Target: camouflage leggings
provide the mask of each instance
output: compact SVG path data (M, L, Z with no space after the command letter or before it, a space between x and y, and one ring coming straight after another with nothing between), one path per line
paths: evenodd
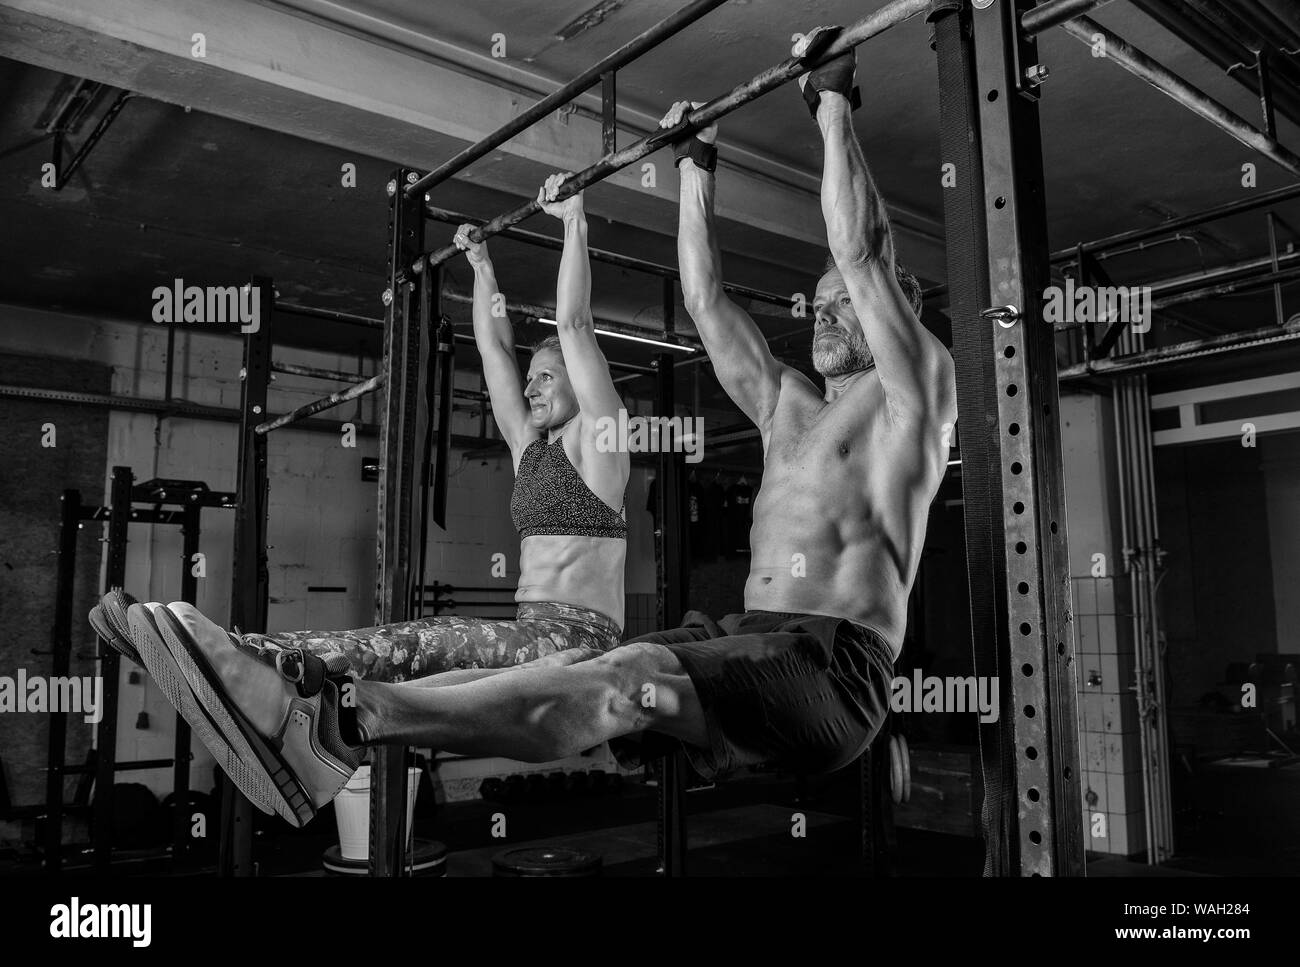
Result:
M558 602L520 602L515 621L455 616L443 616L359 629L339 631L300 631L240 635L242 642L260 647L299 648L316 654L339 653L346 657L352 673L365 680L390 683L409 681L461 668L503 668L532 661L564 650L579 648L607 651L619 643L621 632L611 619L597 612Z

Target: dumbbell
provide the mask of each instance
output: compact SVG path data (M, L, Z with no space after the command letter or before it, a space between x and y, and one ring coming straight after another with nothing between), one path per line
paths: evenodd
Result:
M528 802L537 803L544 802L548 797L549 788L546 778L542 773L531 773L526 778L526 785L525 794Z
M580 771L568 773L568 780L567 785L569 794L575 796L583 796L588 794L590 789L590 781L587 773Z
M545 778L548 798L553 801L558 801L563 799L567 791L567 779L566 775L562 770L548 774Z
M518 803L524 801L527 791L527 783L524 776L516 774L508 777L505 781L501 801L508 803Z

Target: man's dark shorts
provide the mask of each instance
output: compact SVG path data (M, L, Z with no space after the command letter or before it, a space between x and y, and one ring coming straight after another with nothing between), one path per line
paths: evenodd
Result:
M613 740L610 747L620 762L627 766L681 748L699 773L707 778L750 764L773 763L807 774L827 773L848 765L863 753L887 717L893 668L891 648L877 631L844 619L818 615L753 611L729 615L717 623L697 612L689 612L682 628L640 636L630 641L661 643L678 658L696 689L708 727L708 749L679 742L661 734L647 732Z

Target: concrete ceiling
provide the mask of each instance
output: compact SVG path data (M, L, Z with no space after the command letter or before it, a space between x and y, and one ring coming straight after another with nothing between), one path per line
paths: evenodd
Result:
M605 0L592 26L562 41L556 33L592 8L589 1L271 0L105 0L74 6L52 0L0 1L0 169L0 300L143 317L153 286L179 276L200 284L227 284L257 272L275 277L283 299L376 316L383 284L386 180L395 163L430 168L679 6L680 0ZM1259 192L1291 182L1288 175L1058 30L1041 38L1040 59L1053 70L1041 100L1051 242L1053 249L1242 197L1241 164L1256 161ZM720 206L728 278L778 292L808 291L821 259L822 233L815 192L820 156L817 134L794 90L784 88L722 122ZM866 101L856 123L878 182L893 207L900 252L928 282L943 282L935 69L926 25L918 18L861 48L859 77ZM882 3L844 0L732 0L618 75L622 145L645 132L672 99L712 97L787 56L791 33L824 22L845 22ZM517 205L551 170L580 168L599 156L598 93L581 99L578 114L548 119L435 192L435 203L486 216ZM646 191L631 174L589 190L593 245L674 262L675 175L660 154L658 188ZM57 194L38 185L51 141L36 139L74 76L138 91L72 182ZM1256 212L1107 263L1118 282L1146 281L1267 253L1262 214ZM1248 92L1134 9L1114 2L1096 18L1247 118L1259 113ZM597 315L655 326L662 316L659 279L597 265L593 282ZM557 254L500 239L492 244L508 296L521 301L551 302ZM1271 320L1271 296L1260 295L1183 308L1184 315L1215 329L1254 328ZM285 333L288 340L356 345L357 331L302 321ZM1282 207L1284 249L1300 223L1300 204ZM101 101L69 139L71 152L108 105ZM800 323L772 314L763 323L769 334L798 331ZM208 58L190 57L190 36L199 29L207 36ZM345 190L338 174L345 161L358 165L358 186ZM451 227L429 223L430 248L449 239ZM448 282L464 292L469 274L453 262ZM1295 148L1300 132L1283 120L1278 138ZM645 360L645 349L618 348L611 357ZM490 56L497 33L505 35L507 58ZM792 355L807 352L801 336L786 346ZM542 216L524 227L553 234Z

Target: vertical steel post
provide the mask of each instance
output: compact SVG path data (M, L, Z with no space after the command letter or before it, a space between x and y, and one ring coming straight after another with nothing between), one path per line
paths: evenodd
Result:
M1266 214L1272 272L1275 273L1279 271L1276 219L1275 213L1271 210ZM1286 323L1281 283L1274 283L1273 288L1276 326L1281 327Z
M69 489L63 492L61 499L61 518L57 565L55 620L52 632L52 676L57 678L69 675L71 652L71 624L74 602L76 555L81 515L81 500L79 490ZM64 771L66 760L67 711L61 710L50 714L47 765L43 868L46 872L59 872L62 867L62 836L64 813Z
M672 752L659 759L658 822L659 874L666 878L677 878L686 876L686 853L687 835L685 805L685 766L683 752Z
M187 805L189 801L191 758L191 731L184 719L177 713L175 720L173 779L173 791L175 806L173 833L173 865L181 865L188 858L190 843L190 812ZM186 504L183 510L182 531L183 542L181 580L181 600L197 606L197 578L193 572L195 555L199 548L201 505L192 502ZM174 333L174 327L170 327L169 336Z
M1256 68L1259 85L1259 94L1264 132L1270 138L1276 138L1276 125L1269 55L1267 50L1262 49L1257 52ZM1273 273L1278 271L1276 215L1270 210L1267 214L1267 225ZM1284 308L1281 283L1274 283L1273 289L1276 324L1280 327L1285 323Z
M408 616L421 619L424 614L427 566L429 502L435 474L432 463L434 419L426 420L422 463L420 467L420 481L419 500L420 505L419 538L416 551L418 561L416 577L412 584L412 593L408 601ZM441 285L442 265L421 272L417 281L419 326L426 331L431 327L432 298L431 285L435 280ZM427 362L426 387L426 406L432 414L436 404L439 388L438 357L431 353ZM441 494L445 516L445 476Z
M1001 455L996 427L997 394L989 329L979 315L989 302L982 157L979 138L979 88L975 81L974 45L970 21L971 5L963 0L936 1L931 15L938 66L941 153L953 180L943 194L947 269L956 381L963 516L973 673L1006 682L1010 664L1005 649L1005 610L998 606L1005 596L1004 528L1001 510ZM980 812L985 854L984 876L1008 875L1012 862L1013 771L1008 750L1012 743L1004 715L996 721L977 725L982 797Z
M1277 134L1269 57L1268 51L1261 49L1257 54L1257 63L1256 67L1259 86L1259 94L1265 134L1270 138L1275 139Z
M54 168L55 186L61 186L63 171L63 153L65 137L64 131L60 129L53 132L51 162Z
M684 566L681 536L683 523L681 510L682 458L669 444L673 441L660 438L657 499L659 513L658 554L660 581L660 627L671 628L681 624L684 608ZM686 850L687 840L684 780L685 763L679 751L660 759L658 798L658 836L661 874L666 877L686 876ZM672 353L656 354L657 380L657 410L660 417L671 418L675 412L675 368ZM675 328L675 282L666 278L663 282L664 332L672 333Z
M1082 242L1076 246L1077 258L1078 285L1084 287L1089 286L1091 282L1090 264L1094 260ZM1095 357L1096 344L1095 321L1091 313L1086 316L1083 332L1083 360L1090 363Z
M107 872L111 861L115 778L119 663L118 653L100 640L99 645L100 676L103 682L101 718L97 728L96 749L96 773L93 802L93 867L97 873ZM113 468L110 495L110 518L108 524L108 551L104 593L124 584L133 477L130 467L117 466Z
M607 155L617 151L617 110L616 87L616 71L609 71L601 74L602 114L602 154Z
M405 187L417 183L418 173L400 168L389 181L390 215L383 365L387 376L381 399L383 408L378 492L377 577L376 623L383 624L407 619L419 557L412 561L412 546L419 534L419 518L427 510L417 503L429 415L426 395L430 346L429 331L421 325L415 297L416 280L412 272L424 249L423 193L406 194ZM407 835L405 819L407 750L399 746L384 746L372 753L370 832L370 875L375 876L405 876Z
M874 742L862 753L856 765L858 775L859 835L860 867L864 876L871 877L878 875L876 834L877 806L875 799L876 786L874 780L875 766L873 750ZM882 729L881 736L885 735Z
M660 529L657 535L661 578L660 627L671 628L679 625L685 609L686 566L683 559L681 494L683 487L682 454L673 452L672 440L661 438L658 463L659 483L657 495ZM670 419L675 415L675 361L671 351L655 354L657 389L657 411L659 416ZM675 281L664 278L662 288L664 331L670 335L675 332Z
M259 317L257 330L246 334L242 369L240 443L238 458L232 570L231 622L243 632L250 633L266 631L269 585L266 538L269 494L266 434L256 434L255 427L266 420L274 321L274 287L270 278L254 277L251 284L259 290ZM252 849L252 806L223 775L222 788L222 823L218 867L221 876L253 876Z
M1084 868L1075 685L1054 331L1042 318L1044 288L1050 283L1040 133L1036 92L1026 80L1026 69L1038 62L1033 40L1019 32L1020 16L1033 6L1032 0L997 0L988 8L973 13L977 93L988 243L989 301L982 321L988 350L993 355L998 401L995 428L1001 452L1002 518L1005 528L1006 603L1011 702L1003 710L1012 717L1015 766L1015 854L1020 875L1082 875Z
M452 433L453 397L455 370L455 333L450 321L443 314L442 296L443 266L435 266L426 271L431 285L430 328L435 333L434 344L436 365L429 367L436 370L438 380L436 458L433 463L434 473L433 490L434 502L432 515L439 527L445 528L448 488L449 455ZM483 401L486 408L486 396Z

